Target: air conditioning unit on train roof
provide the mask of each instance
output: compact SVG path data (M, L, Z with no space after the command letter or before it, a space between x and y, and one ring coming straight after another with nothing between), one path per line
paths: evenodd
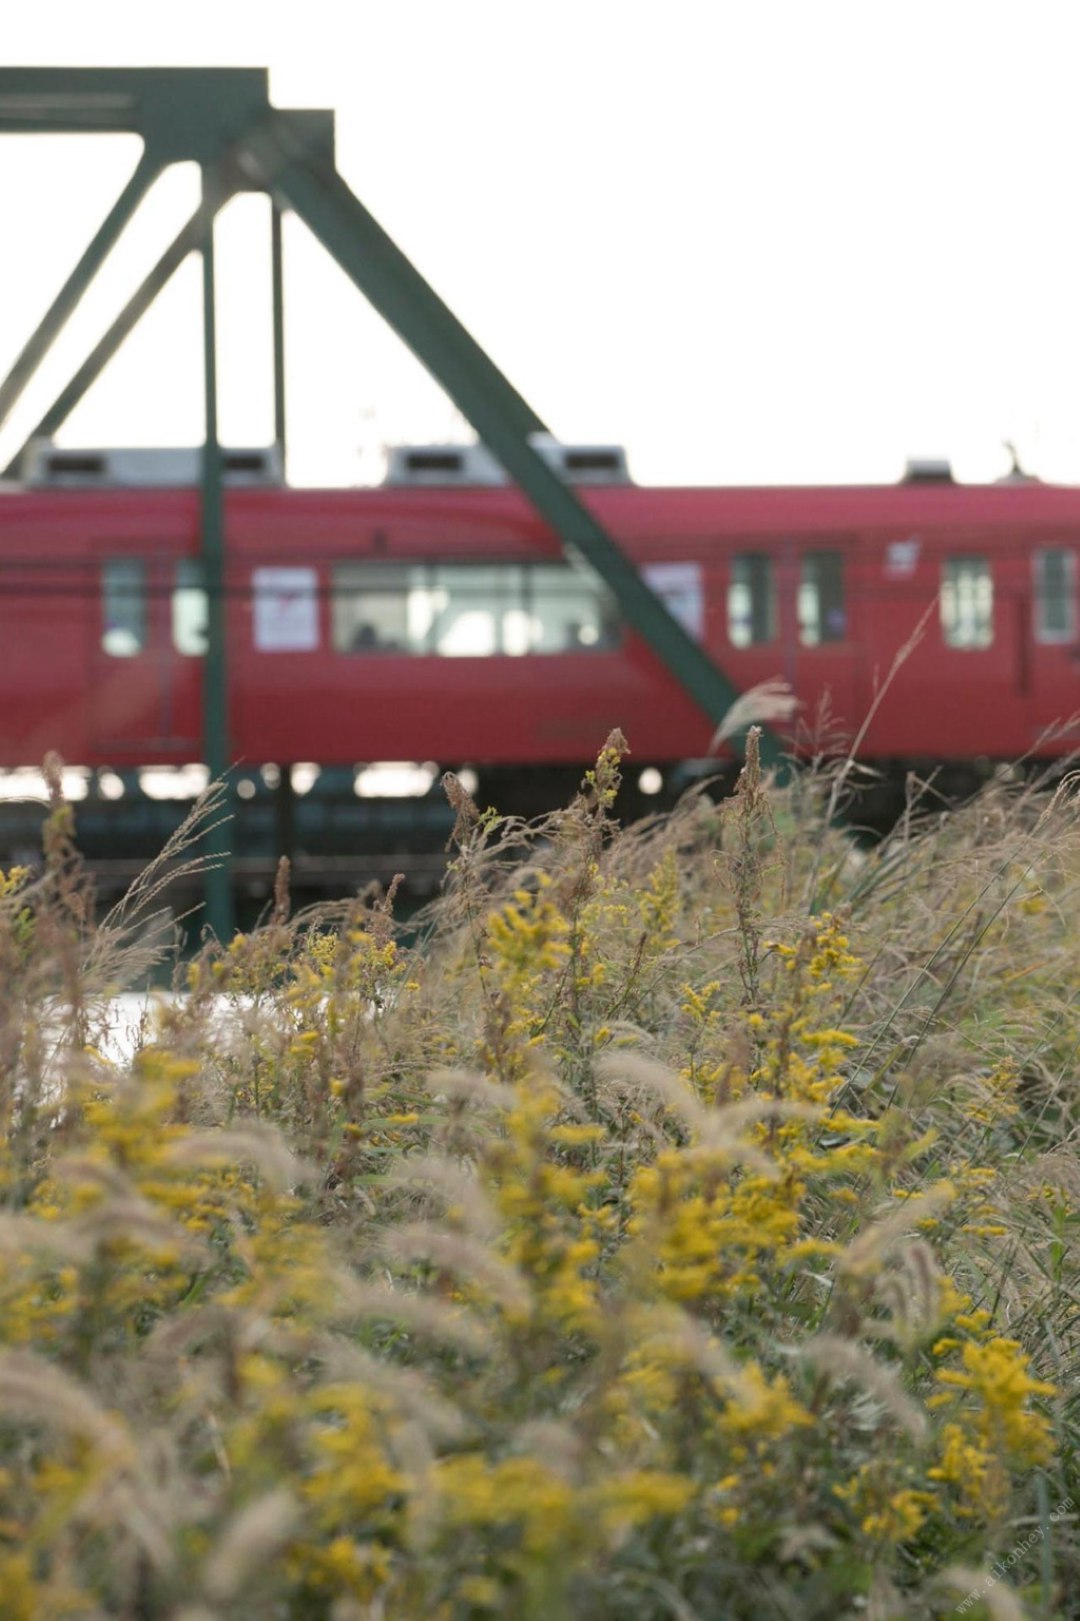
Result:
M548 435L536 434L530 436L530 444L568 484L625 484L631 482L625 449L620 446L601 444L563 444Z
M953 484L954 480L951 464L947 459L937 458L915 457L907 461L904 476L901 482L905 484Z
M500 462L484 444L473 443L392 447L389 453L385 483L395 486L445 486L450 485L483 486L505 485L510 481ZM546 434L533 434L528 441L536 452L566 483L586 485L630 483L625 450L619 446L562 444Z
M48 439L34 440L23 453L20 465L21 482L33 488L150 487L185 487L199 484L202 474L202 452L200 447L130 448L61 448ZM280 446L246 448L222 447L223 480L230 486L278 486L284 481Z
M482 443L468 444L435 444L419 446L390 447L384 483L395 486L497 486L507 483L505 471L495 456Z

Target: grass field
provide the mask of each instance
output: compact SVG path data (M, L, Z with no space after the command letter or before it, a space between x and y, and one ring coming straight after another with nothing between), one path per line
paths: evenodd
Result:
M109 1616L141 1621L374 1621L378 1618L655 1621L1080 1616L1080 1250L1080 908L1080 817L1071 785L1039 792L1001 783L940 821L907 817L884 844L857 850L831 814L834 780L809 773L775 789L750 758L735 799L690 798L669 819L621 832L612 820L624 743L613 734L574 804L530 828L474 806L451 779L457 839L445 895L403 938L389 896L290 918L285 874L267 924L183 968L185 994L149 1018L130 1064L103 1057L112 997L146 973L144 920L157 902L156 875L98 925L59 798L47 823L43 872L6 874L0 888L0 1045L3 1213L0 1217L0 1609L5 1621Z

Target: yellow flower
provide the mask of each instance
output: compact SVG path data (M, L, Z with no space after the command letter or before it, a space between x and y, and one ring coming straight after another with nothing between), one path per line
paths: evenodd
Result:
M445 1459L436 1468L436 1483L441 1504L443 1523L449 1529L471 1527L484 1528L517 1526L524 1550L532 1554L551 1553L568 1538L574 1517L574 1494L572 1488L553 1472L531 1458L511 1458L495 1464L475 1454Z
M982 1344L966 1343L961 1351L963 1370L939 1369L936 1376L939 1383L953 1389L970 1391L981 1405L978 1423L984 1443L1000 1448L1019 1463L1032 1464L1047 1461L1051 1451L1051 1436L1048 1420L1041 1414L1028 1410L1026 1401L1032 1395L1054 1396L1057 1388L1048 1382L1033 1378L1027 1371L1029 1359L1015 1340L996 1338Z
M787 1380L781 1375L769 1382L756 1362L751 1361L741 1366L736 1379L729 1385L730 1395L720 1422L721 1429L732 1437L760 1440L777 1440L794 1428L813 1425L813 1416L791 1396Z
M658 1470L641 1469L612 1477L597 1488L595 1495L602 1523L609 1532L640 1525L657 1518L670 1518L680 1513L694 1498L697 1489L695 1483L684 1476Z

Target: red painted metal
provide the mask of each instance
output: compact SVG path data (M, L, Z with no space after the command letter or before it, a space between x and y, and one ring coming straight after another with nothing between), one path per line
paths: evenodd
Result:
M634 562L696 562L703 569L706 645L740 688L777 675L791 681L811 731L828 693L831 733L854 734L870 712L897 653L925 617L923 637L876 707L861 750L864 758L962 759L1061 754L1080 739L1038 742L1045 729L1080 712L1080 642L1041 644L1033 634L1033 553L1042 546L1080 550L1080 491L1032 482L986 486L924 485L831 489L649 489L627 486L580 492ZM341 763L394 759L533 765L582 761L617 724L631 740L635 761L661 763L704 755L710 726L645 646L628 634L617 649L499 658L357 657L333 651L330 633L330 569L341 561L558 561L559 544L513 488L384 489L329 492L238 488L226 494L231 746L236 760ZM7 490L0 499L0 766L35 763L51 748L73 763L117 766L190 760L198 756L201 662L171 648L168 589L177 560L198 557L198 498L188 490ZM254 567L302 565L318 570L320 633L317 651L269 653L254 648L250 586ZM936 606L943 558L985 556L994 571L994 638L984 650L946 647ZM133 658L110 658L101 649L100 561L125 555L144 559L151 588L147 646ZM842 552L845 562L847 639L812 648L798 645L795 596L801 555L822 548ZM728 643L726 603L732 557L748 549L772 556L779 588L777 640L739 650ZM889 547L916 538L920 545L909 573L889 569Z

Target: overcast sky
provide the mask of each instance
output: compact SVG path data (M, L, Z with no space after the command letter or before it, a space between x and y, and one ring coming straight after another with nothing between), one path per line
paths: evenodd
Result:
M771 0L496 0L304 0L285 6L218 0L154 6L143 0L56 0L4 8L3 57L12 65L267 65L278 106L332 106L338 114L338 162L346 180L560 438L624 443L642 483L891 481L911 454L950 456L962 478L994 478L1006 469L1005 438L1045 477L1080 483L1079 8L1068 2ZM295 222L287 222L290 475L298 482L351 483L374 474L382 443L457 438L465 431L453 408ZM134 165L135 145L114 138L0 137L7 249L0 258L0 368L6 368ZM195 443L202 433L198 266L191 261L64 430L69 444ZM267 205L242 198L219 225L224 439L235 444L266 441L272 425ZM136 222L132 240L0 440L11 451L192 205L194 174L168 176Z

